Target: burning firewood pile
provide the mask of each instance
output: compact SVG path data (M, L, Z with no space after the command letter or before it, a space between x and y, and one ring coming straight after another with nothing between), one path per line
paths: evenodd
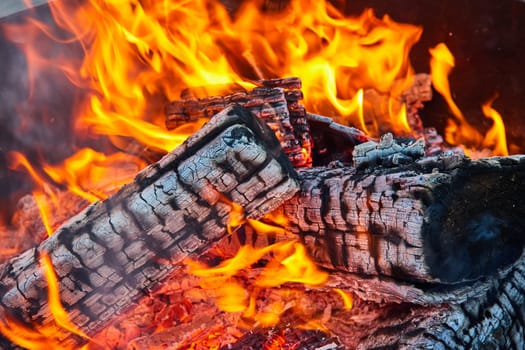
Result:
M113 130L108 133L119 147L127 140L128 161L111 157L112 166L125 162L123 178L134 178L107 189L99 180L91 190L59 181L60 167L46 167L40 176L23 155L12 152L12 168L25 167L43 190L20 198L13 225L3 228L2 237L20 237L24 242L3 253L0 268L0 348L54 349L302 349L306 350L404 348L413 349L524 348L525 266L525 199L521 192L525 183L525 155L493 154L498 156L476 158L464 154L476 155L424 123L420 115L436 91L445 97L454 116L452 125L468 132L457 137L465 142L484 138L464 118L435 72L445 61L433 56L433 74L409 74L408 84L396 74L388 92L378 86L362 88L348 104L349 115L324 113L308 100L309 86L305 79L286 75L264 80L266 66L253 63L246 51L241 57L258 78L209 88L221 93L210 94L206 87L184 84L177 97L162 100L162 126L154 130L154 141L183 138L178 147L140 147L147 142ZM129 125L112 105L114 126ZM106 107L93 96L90 112L98 113ZM130 34L136 52L145 46ZM68 9L66 5L55 5L55 16ZM153 48L143 56L155 65ZM60 188L49 190L48 180L63 184ZM402 116L402 131L391 116ZM348 123L351 113L358 114L358 123ZM229 53L231 42L220 43ZM213 13L219 17L223 10L213 7ZM270 6L264 11L284 11ZM144 135L150 128L140 123ZM80 28L69 22L72 32Z

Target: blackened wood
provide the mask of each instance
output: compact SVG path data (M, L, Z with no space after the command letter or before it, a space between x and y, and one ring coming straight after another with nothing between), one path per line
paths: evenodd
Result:
M380 167L357 170L353 167L304 169L300 171L301 192L283 206L283 211L291 220L290 229L301 237L317 260L329 267L362 275L390 277L398 281L425 283L456 283L478 279L491 274L515 261L521 254L525 239L525 197L521 194L525 181L525 156L516 156L473 160L455 155L442 158L425 158L413 164L391 168Z
M7 318L30 324L48 324L52 322L46 294L47 284L38 258L45 252L50 256L59 280L60 296L72 322L89 335L93 335L108 324L112 318L130 308L146 291L155 289L183 258L200 253L225 235L232 201L243 207L248 217L258 217L277 207L297 190L296 175L288 159L283 153L272 131L246 110L238 106L226 108L176 150L138 174L134 182L124 187L115 195L104 201L93 204L61 226L52 236L37 247L27 251L3 265L0 270L0 314L5 322ZM74 336L57 331L65 344L83 341ZM2 344L6 349L12 345Z

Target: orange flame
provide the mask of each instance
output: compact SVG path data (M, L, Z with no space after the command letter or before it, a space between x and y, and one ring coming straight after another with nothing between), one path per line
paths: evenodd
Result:
M455 59L454 57L448 48L444 43L440 43L436 47L429 49L431 55L431 59L430 63L431 67L431 75L433 86L445 99L448 104L451 111L461 122L464 122L463 114L452 97L449 84L448 77L452 69L455 65Z
M54 271L52 261L47 253L41 254L40 264L44 271L44 275L48 284L48 305L54 322L44 325L32 325L32 327L27 326L15 320L8 315L3 315L4 317L0 322L0 332L14 343L27 349L44 350L51 348L55 349L70 350L78 348L76 345L68 345L63 342L63 336L68 332L89 340L91 339L75 325L70 321L67 313L60 300L59 289L57 277ZM81 348L87 350L87 345Z
M55 22L73 36L64 42L78 41L86 54L80 63L60 57L51 59L31 45L24 47L33 67L41 69L47 65L61 68L71 81L86 91L87 96L78 107L77 131L108 135L117 145L120 137L132 137L148 147L164 151L172 150L200 125L181 132L166 131L163 126L164 118L162 107L164 101L178 99L186 87L203 87L208 94L221 94L230 83L250 88L254 79L290 76L302 76L307 108L310 112L341 116L358 126L359 122L359 107L355 99L359 89L372 87L396 97L406 87L413 73L407 55L422 33L421 27L398 23L387 16L377 19L371 9L356 17L345 16L327 1L291 1L287 10L277 14L261 11L260 1L245 1L233 19L219 0L173 1L93 0L72 4L67 1L58 0L50 3ZM34 27L56 40L52 30L42 23L31 21L28 26L10 26L6 33L14 40L25 34L35 39Z
M33 191L33 197L39 211L42 222L46 230L48 236L51 236L53 233L53 229L50 223L51 211L52 209L45 195L37 191Z
M50 221L52 211L59 205L59 201L57 195L44 177L40 175L25 156L18 152L14 151L9 153L10 157L10 161L9 168L16 170L24 170L28 172L37 187L32 193L35 203L37 207L43 224L48 236L52 235L53 231Z
M263 310L257 309L255 300L261 288L276 287L289 282L303 283L312 286L321 285L327 280L328 274L318 269L313 261L307 256L304 246L295 241L287 241L260 248L245 246L241 247L235 257L226 260L216 267L211 268L193 261L187 261L190 273L203 278L201 285L206 289L214 292L217 304L221 310L229 312L242 312L244 319L250 319L261 325L270 326L277 324L281 314L285 309L283 301L277 300L265 306ZM269 261L263 270L256 278L252 286L248 288L242 286L235 278L242 270L249 268L265 256L270 256Z
M486 134L482 145L492 150L492 155L503 156L509 155L506 137L505 128L502 117L496 110L492 108L492 103L494 102L495 98L488 101L482 105L482 111L485 116L493 121L493 125L490 130Z
M44 164L43 169L48 178L41 175L30 163L24 155L16 151L10 152L11 159L10 168L17 170L23 169L29 173L36 186L51 199L53 203L58 204L58 199L52 188L51 183L55 186L64 185L73 193L91 202L106 198L112 192L129 182L139 170L147 165L144 161L136 157L122 153L117 153L107 156L91 149L85 148L66 159L59 165L52 165Z
M16 151L10 152L10 169L25 170L30 175L36 186L32 193L43 223L48 235L53 233L52 221L53 213L61 205L57 195L58 188L65 187L72 193L91 202L106 198L123 185L131 181L135 174L147 164L137 157L122 153L115 153L108 156L85 147L58 165L50 165L46 164L42 165L45 175L39 173L24 155Z
M454 57L448 48L443 42L434 47L429 50L432 57L430 62L432 83L434 87L445 99L453 115L456 119L449 119L446 131L445 138L448 143L454 145L464 145L470 147L479 147L482 143L482 137L479 131L470 125L453 99L449 84L448 77L452 69L455 65L455 61Z
M122 153L115 153L107 156L101 153L88 148L84 148L75 153L74 155L64 160L64 162L58 166L44 165L43 169L48 176L57 184L65 185L73 193L91 202L107 198L108 194L115 191L123 185L131 181L136 172L146 166L145 162L136 157Z
M58 282L51 259L47 253L43 253L41 257L41 264L44 270L47 283L48 283L48 300L50 309L56 323L64 329L85 339L91 339L86 334L70 321L67 313L63 307L60 298Z
M275 287L288 282L293 282L302 283L308 285L320 285L327 281L328 274L319 270L311 258L307 255L305 246L293 241L291 242L284 242L278 249L274 249L275 258L268 264L266 269L265 269L255 284L261 287Z

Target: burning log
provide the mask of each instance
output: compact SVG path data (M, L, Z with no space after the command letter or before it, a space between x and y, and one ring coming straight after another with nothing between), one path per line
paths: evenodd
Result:
M47 283L38 260L44 254L50 257L57 276L62 304L68 312L70 320L89 336L101 330L115 316L130 308L143 294L155 289L162 280L166 278L178 263L187 256L200 253L225 235L229 216L235 203L243 207L247 217L258 217L279 206L297 190L295 173L272 132L243 108L237 106L226 108L177 149L139 174L133 183L126 186L107 200L93 204L61 226L54 235L35 248L27 251L3 265L0 271L1 313L3 322L14 321L34 326L54 324L46 293ZM82 342L77 335L56 331L64 345Z
M516 156L475 160L455 155L441 158L425 158L410 164L391 168L383 166L358 170L353 167L304 169L300 171L301 193L285 204L282 210L291 220L290 230L300 235L315 257L326 266L362 275L389 277L401 282L452 284L475 280L489 275L519 259L525 242L523 238L525 202L521 193L525 178L525 156Z
M308 113L301 102L304 96L301 90L302 84L300 78L291 78L263 80L256 82L259 86L251 91L238 91L229 95L198 98L194 98L192 90L182 96L182 100L169 102L166 106L165 111L166 117L165 121L167 129L173 129L185 123L209 118L231 103L239 103L263 120L275 131L281 145L295 167L301 167L315 165L324 165L333 160L351 161L351 152L355 145L370 140L370 136L356 129L339 124L330 118ZM432 98L431 81L429 74L416 74L412 85L395 98L372 89L365 90L365 105L363 106L365 122L375 136L396 128L388 123L400 123L400 120L392 120L391 115L393 110L401 110L403 105L406 106L407 122L418 137L427 137L418 114L424 103ZM382 127L374 126L378 120L382 120Z
M304 108L300 103L303 97L301 90L301 81L297 78L288 78L284 79L264 80L257 84L261 85L248 92L237 92L229 95L209 97L199 99L191 98L186 98L180 101L174 101L167 104L165 109L166 117L166 128L172 129L185 123L202 119L207 119L225 108L232 103L240 104L265 122L276 134L284 151L288 156L295 167L310 166L312 161L311 156L311 150L312 146L309 133L309 125L306 120L306 113Z

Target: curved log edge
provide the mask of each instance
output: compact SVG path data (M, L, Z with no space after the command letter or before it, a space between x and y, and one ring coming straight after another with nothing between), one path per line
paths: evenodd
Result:
M45 252L51 257L58 279L61 300L72 322L89 336L96 334L116 316L130 309L147 292L158 288L160 282L186 257L198 254L227 234L227 224L233 201L243 207L247 217L257 218L280 205L298 190L296 173L271 130L240 106L232 106L218 114L182 145L158 162L140 172L133 183L125 186L116 194L104 201L93 204L61 226L52 236L38 246L9 261L0 268L0 315L3 322L8 319L34 326L55 324L48 305L46 280L38 258ZM64 345L81 343L85 340L57 328L57 335ZM0 344L5 349L11 348L13 344L6 340Z

